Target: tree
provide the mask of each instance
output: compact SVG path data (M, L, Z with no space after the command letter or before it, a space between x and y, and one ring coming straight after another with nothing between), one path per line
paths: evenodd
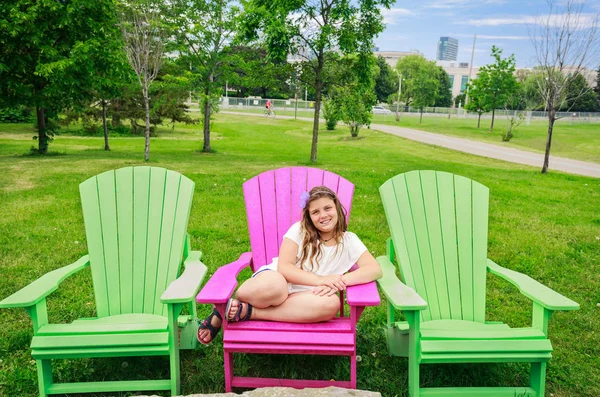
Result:
M411 55L398 60L397 69L402 76L403 83L401 96L405 98L406 105L410 104L420 109L420 123L422 119L424 107L433 106L438 96L440 87L439 68L433 61L429 61L418 55Z
M596 94L597 100L597 111L600 112L600 66L598 66L597 74L596 83L594 90Z
M492 118L490 128L491 133L494 127L495 109L504 107L510 97L512 97L518 88L518 84L514 75L515 71L515 59L513 54L507 58L502 59L502 50L495 46L492 46L492 52L491 56L495 59L495 63L481 67L479 71L477 79L478 81L477 85L480 91L481 100L484 105L492 111ZM468 102L471 96L470 91Z
M464 107L465 105L466 97L466 93L464 92L459 93L454 99L454 106L458 108L459 107Z
M434 104L435 107L451 107L453 102L452 97L452 83L448 74L442 67L439 67L438 75L439 79L439 92L436 100Z
M470 112L474 112L478 114L478 123L477 128L480 128L481 115L490 111L491 109L490 103L486 101L486 94L484 90L483 86L478 78L469 81L469 100L467 104L463 107Z
M545 174L548 170L554 123L557 119L557 112L563 105L566 98L566 91L568 83L588 65L595 63L600 55L600 41L597 34L598 18L586 18L582 15L585 5L585 1L577 0L568 0L562 9L557 10L555 0L548 0L549 12L547 16L538 18L534 27L530 33L530 38L534 47L537 60L539 64L538 68L541 78L537 78L539 94L543 99L548 116L548 130L544 161L541 172Z
M306 66L313 69L311 86L315 89L315 107L310 162L316 162L320 111L324 88L323 71L328 61L326 54L328 50L337 49L344 54L357 53L364 67L359 78L369 79L369 59L372 55L373 40L376 35L383 31L384 26L382 20L381 9L390 7L393 0L359 0L352 2L341 0L301 0L293 2L261 0L249 0L245 5L246 11L243 28L244 36L248 39L258 39L259 35L265 40L270 58L283 59L291 53L310 62L305 62Z
M561 109L564 111L589 112L593 112L596 110L597 102L597 97L595 92L591 88L582 74L578 74L572 77L568 82L566 88L565 100Z
M149 93L151 85L157 76L163 61L165 45L165 31L161 23L161 14L157 6L150 1L141 0L137 3L130 3L121 14L121 28L125 44L125 49L128 60L136 75L142 89L145 111L145 142L144 157L145 161L149 161L150 137L150 102Z
M194 80L194 90L200 92L200 101L203 117L203 134L204 140L202 152L211 152L210 139L210 126L211 114L216 109L225 81L224 77L227 71L227 47L231 42L237 29L237 17L240 11L232 0L173 0L168 12L171 26L176 38L176 50L190 63L192 70L196 76Z
M99 43L111 43L112 25L115 21L115 7L112 0L31 1L27 0L0 1L0 101L2 105L10 107L27 106L35 109L37 122L38 153L43 154L47 153L49 143L53 136L53 121L61 111L89 94L90 78L94 76L96 64L88 62L82 65L81 58L75 55L84 53L86 48L94 47Z
M398 76L394 72L392 68L388 65L386 60L382 56L378 56L374 59L378 68L378 72L375 78L375 85L374 89L377 101L378 102L386 102L390 96L397 93L399 84Z

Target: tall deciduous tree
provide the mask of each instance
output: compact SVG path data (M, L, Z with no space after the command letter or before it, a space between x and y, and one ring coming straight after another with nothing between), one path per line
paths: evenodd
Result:
M288 1L248 0L245 5L246 13L244 25L244 36L249 39L257 39L260 34L265 39L270 56L277 59L286 58L290 52L307 60L315 59L307 64L314 69L312 85L315 91L315 108L313 124L313 132L310 161L314 163L317 159L317 151L320 109L323 92L323 70L327 61L325 54L328 50L337 49L345 54L358 52L360 61L365 64L361 78L369 79L370 70L367 65L372 52L373 40L384 28L380 8L389 8L393 0L359 0L352 2L345 0L310 0Z
M378 68L378 72L375 78L375 86L374 88L377 101L381 103L386 102L391 95L397 93L399 84L398 76L394 73L393 69L388 65L385 59L381 56L377 56L375 60Z
M587 2L579 0L567 0L565 6L558 10L555 0L548 0L549 10L548 15L539 17L530 33L530 38L534 47L537 60L539 64L538 68L541 78L537 79L539 93L543 99L548 116L548 129L544 161L541 172L546 174L548 170L554 124L557 119L557 112L565 102L567 84L587 66L596 65L600 54L600 41L598 35L598 16L582 15Z
M151 0L139 0L139 1L127 3L121 13L121 28L125 45L125 49L129 63L135 72L139 83L142 89L145 111L145 144L144 155L145 161L149 161L150 139L150 102L149 94L151 85L157 76L163 61L165 46L165 31L158 6Z
M229 0L172 0L168 14L171 20L170 26L173 27L177 43L177 51L190 62L192 70L196 75L194 89L199 91L201 109L203 116L203 131L204 141L202 151L211 152L210 137L210 121L225 83L224 77L226 70L228 52L226 48L230 45L237 28L237 18L240 12L236 2Z
M478 123L477 128L480 128L481 115L490 111L491 109L490 104L486 100L486 94L478 78L469 81L469 99L467 104L463 107L470 112L474 112L478 114Z
M411 55L398 60L397 69L402 76L403 85L402 86L402 97L406 99L404 102L420 109L420 122L422 122L423 111L425 107L433 106L438 96L440 87L439 68L433 61L429 61L418 55Z
M94 63L82 65L75 55L95 43L109 40L111 28L106 26L115 22L115 6L113 0L74 0L66 1L44 0L36 1L24 0L0 1L0 101L9 106L27 105L36 109L38 152L44 155L48 150L48 145L54 132L48 129L51 117L72 104L74 100L89 92L89 77L93 75Z
M568 83L566 89L566 96L565 101L561 110L581 112L592 112L596 110L597 102L597 97L595 92L591 88L582 73L572 77Z
M596 82L596 84L594 88L597 98L597 111L600 112L600 66L598 66Z
M448 74L442 67L439 67L438 77L439 79L439 92L436 100L433 106L440 107L452 107L452 83Z
M503 108L507 102L515 93L518 88L518 84L515 75L515 59L513 54L507 58L502 58L502 50L492 45L492 52L491 56L495 59L495 63L481 67L477 76L479 90L481 90L482 100L492 111L492 118L490 128L491 133L494 127L495 110L499 108Z

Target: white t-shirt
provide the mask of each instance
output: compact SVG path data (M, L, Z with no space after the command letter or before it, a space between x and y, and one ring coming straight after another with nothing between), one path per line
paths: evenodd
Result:
M344 274L350 269L367 249L365 245L360 240L356 234L346 231L337 246L327 246L321 243L322 254L318 261L319 265L316 270L312 270L313 273L322 276L334 274ZM298 246L298 251L296 259L296 266L300 268L300 257L302 250L303 233L299 222L293 224L283 237L295 242ZM311 290L316 287L312 286L288 283L288 292L291 293ZM273 270L277 270L278 258L274 257L271 264L261 267L258 271L268 269ZM306 261L305 270L310 269L310 262Z

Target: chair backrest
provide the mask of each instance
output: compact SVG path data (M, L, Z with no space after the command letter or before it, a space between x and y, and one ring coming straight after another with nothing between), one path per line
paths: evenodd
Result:
M194 187L194 182L178 173L155 167L128 167L102 173L80 184L80 190L98 317L130 313L166 314L166 308L160 301L160 297L170 282L177 277L181 265Z
M489 189L472 180L445 172L427 171L413 171L390 178L379 188L402 280L417 291L428 303L428 309L421 312L423 321L442 319L457 319L485 322L486 276Z
M243 187L253 261L253 269L257 270L260 266L270 263L274 257L278 256L281 243L284 235L292 224L300 220L302 211L299 204L301 194L317 186L323 185L328 187L336 193L340 201L347 211L347 222L349 219L354 189L354 185L347 180L333 173L314 168L302 167L289 167L265 172L245 182Z

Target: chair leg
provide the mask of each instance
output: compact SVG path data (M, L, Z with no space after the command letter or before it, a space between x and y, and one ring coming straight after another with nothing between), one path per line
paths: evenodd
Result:
M224 358L225 380L225 388L227 393L232 391L233 366L233 357L232 353L228 352L224 352Z
M408 369L408 387L409 391L408 393L409 397L420 397L420 389L419 391L420 386L419 381L420 383L420 365L416 359L411 359L409 356L408 364L409 368Z
M53 384L52 370L51 365L51 360L45 359L47 360L36 360L38 379L39 393L40 397L47 397L48 395L46 391L48 386Z
M171 394L172 396L176 396L180 395L180 359L179 350L176 346L173 352L171 352L170 357L170 372Z
M530 385L537 393L537 397L544 397L545 393L545 384L546 366L545 362L537 362L531 364L530 379Z
M350 380L352 390L357 388L357 367L356 354L353 354L350 358Z

